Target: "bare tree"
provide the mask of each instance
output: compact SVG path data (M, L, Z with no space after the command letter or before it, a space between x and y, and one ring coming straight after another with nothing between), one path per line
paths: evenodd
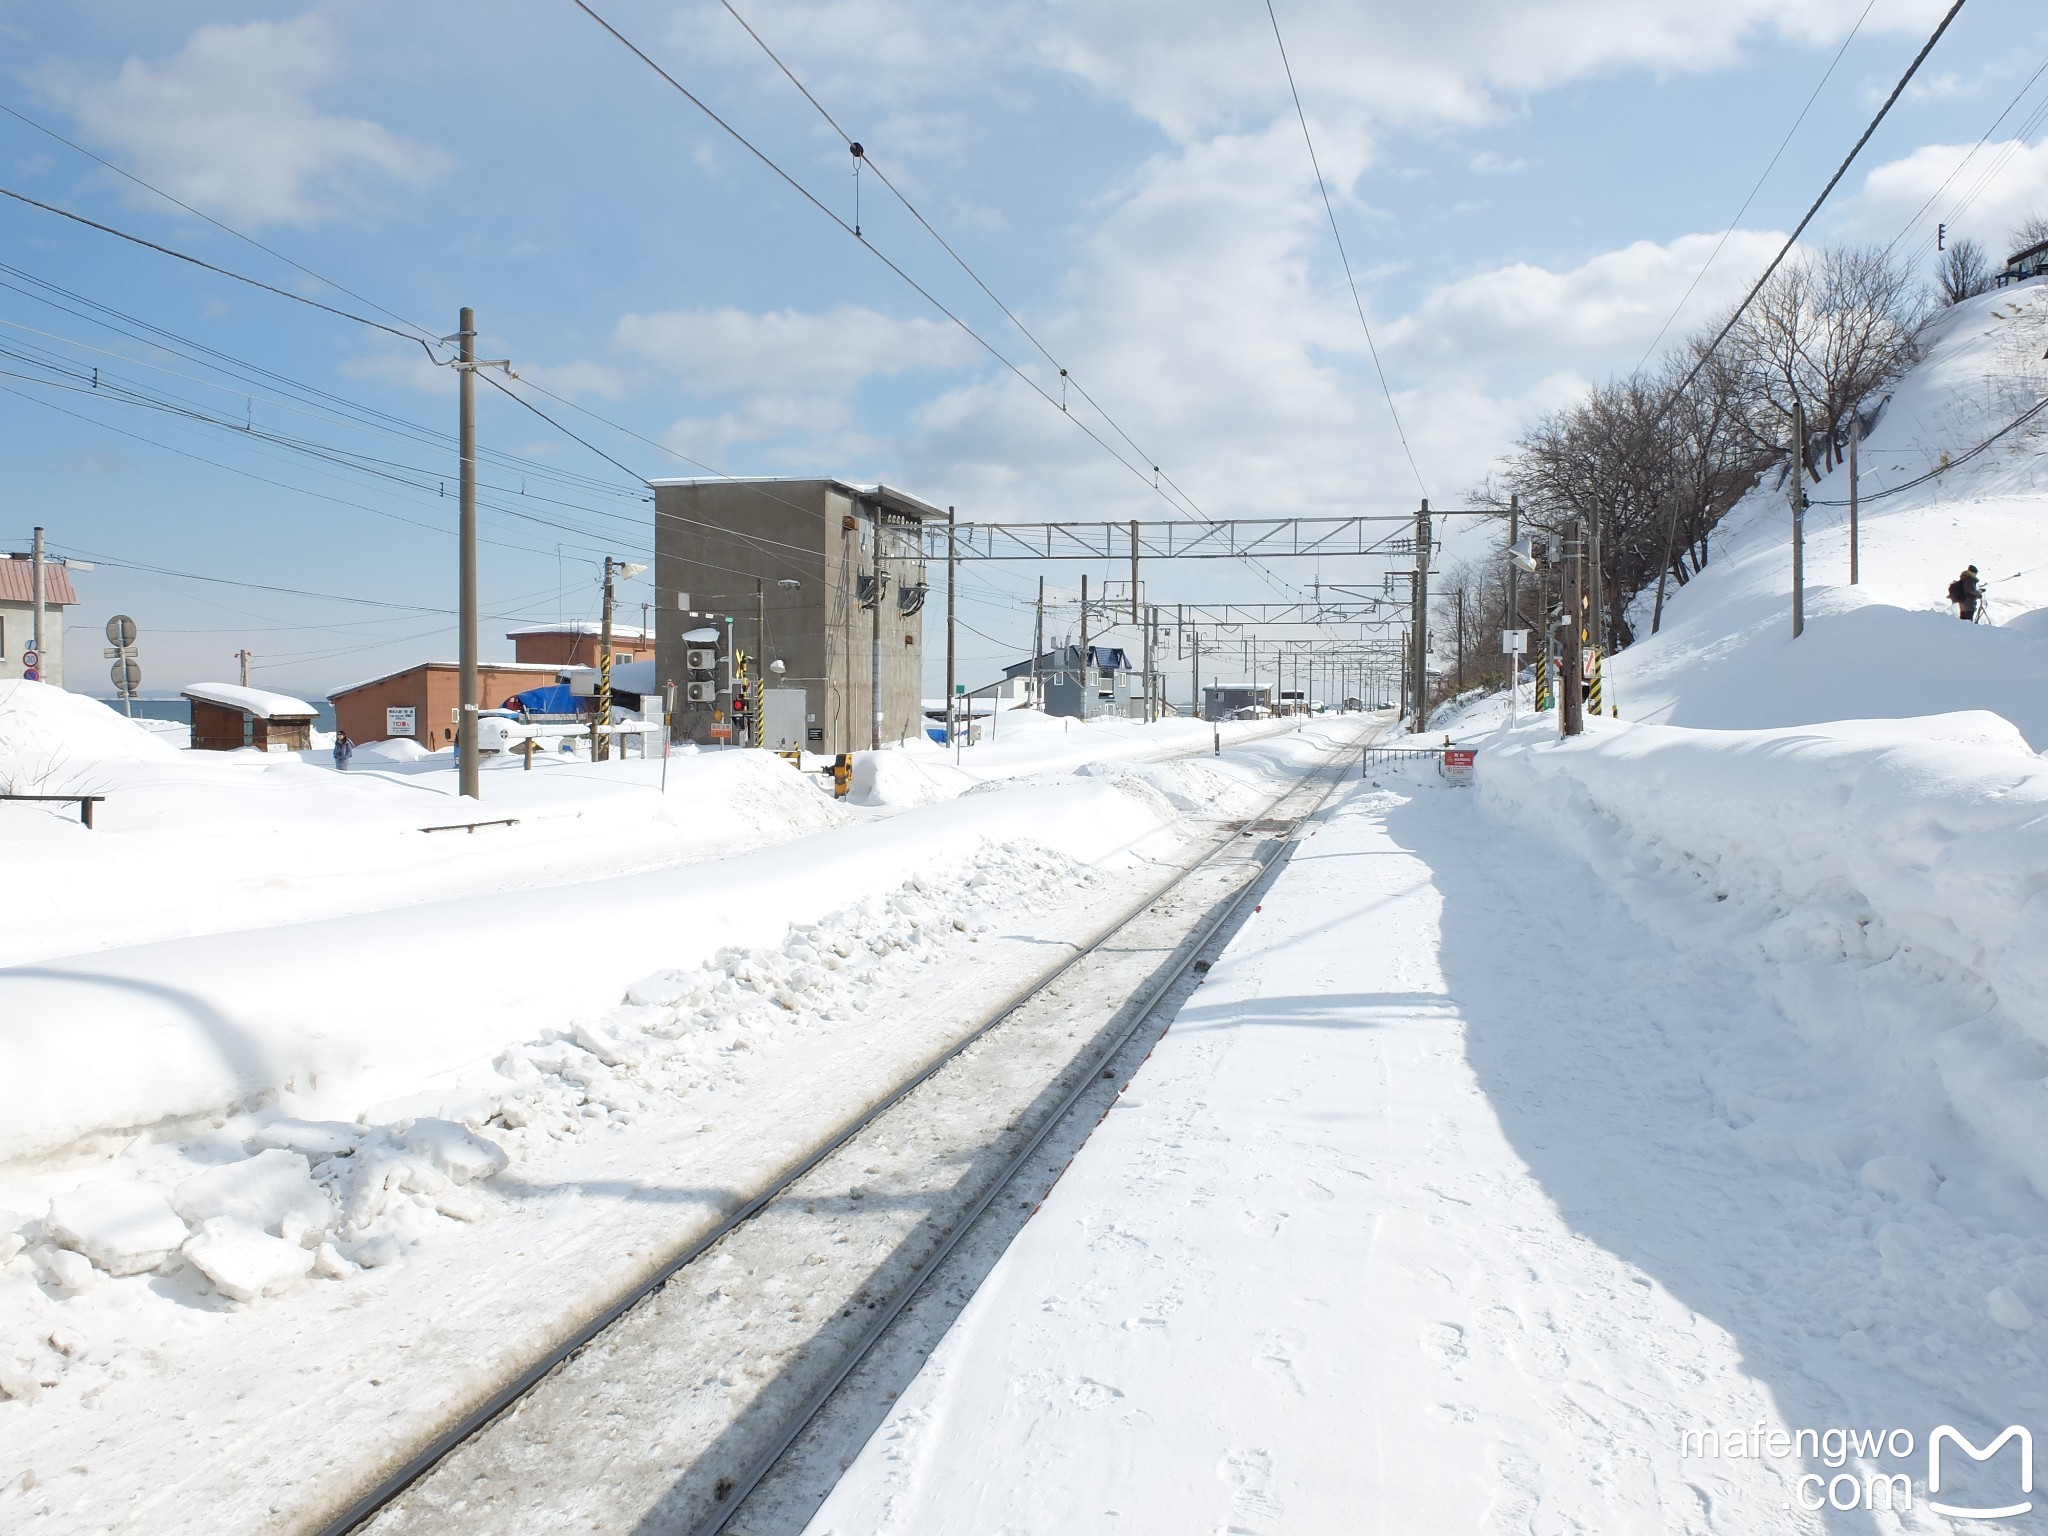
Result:
M1840 462L1845 452L1850 412L1898 378L1918 358L1917 333L1926 311L1921 288L1904 268L1873 248L1834 248L1783 266L1746 310L1727 343L1743 393L1753 405L1748 418L1759 445L1786 451L1787 428L1795 405L1803 407L1810 437L1804 457L1816 479Z
M2008 236L2009 254L2016 254L2048 240L2048 215L2035 210L2024 217Z
M1938 294L1943 305L1952 305L1989 291L1993 285L1993 274L1983 246L1975 239L1963 238L1950 243L1942 254L1937 273Z

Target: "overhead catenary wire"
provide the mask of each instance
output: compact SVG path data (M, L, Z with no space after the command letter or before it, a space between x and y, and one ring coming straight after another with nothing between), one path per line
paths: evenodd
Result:
M1638 372L1646 365L1735 231L1757 195L1773 171L1873 9L1877 0L1868 0L1865 6L1765 166L1672 311L1649 344L1637 366Z
M863 143L859 159L918 224L1031 345L1056 370L1064 385L1072 388L1141 459L1151 462L1147 453L1053 353L911 201L877 162L871 147ZM849 148L856 142L763 37L728 0L721 0L723 7ZM1171 476L1154 465L1156 471L1197 517L1207 517Z
M1266 6L1317 184L1377 377L1399 441L1421 495L1427 499L1427 487L1408 441L1362 302L1355 277L1344 246L1327 185L1316 153L1298 86L1292 71L1273 0L1266 0Z
M1051 406L1059 410L1122 467L1172 505L1178 505L1149 478L1149 466L1131 461L1076 414L1066 410L1054 396L936 295L843 218L584 0L570 0L578 9L796 193L861 246L985 352ZM1199 518L1205 515L1189 506Z
M1780 265L1862 151L1967 1L1954 0L1866 127L1762 273L1711 340L1700 351L1684 378L1674 385L1642 429L1646 436L1655 430L1701 373ZM1663 574L1671 561L1669 550L1674 547L1680 502L1673 496L1667 526L1667 555L1660 568L1659 591L1661 600Z

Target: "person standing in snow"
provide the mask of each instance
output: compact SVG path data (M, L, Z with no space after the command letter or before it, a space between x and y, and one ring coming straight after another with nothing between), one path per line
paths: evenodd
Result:
M354 744L344 732L337 731L333 746L334 761L338 771L346 771L354 749Z
M1973 564L1966 567L1956 580L1950 584L1947 594L1949 600L1957 606L1959 616L1963 622L1974 623L1981 596L1978 568Z

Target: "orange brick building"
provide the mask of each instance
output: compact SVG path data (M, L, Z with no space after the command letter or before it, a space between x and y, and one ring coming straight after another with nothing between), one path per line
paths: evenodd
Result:
M359 744L407 736L432 751L452 746L459 705L460 671L456 663L427 663L337 691L329 696L335 710L337 728ZM556 665L485 663L478 665L480 707L497 708L511 695L553 683L560 668Z
M572 666L596 668L599 664L601 625L595 621L527 627L508 633L507 638L513 640L517 662L562 667ZM638 660L651 660L656 652L653 634L641 628L613 624L612 649L614 664Z

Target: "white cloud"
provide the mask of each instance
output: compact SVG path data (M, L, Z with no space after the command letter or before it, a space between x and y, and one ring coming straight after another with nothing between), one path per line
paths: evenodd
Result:
M152 63L131 56L111 80L88 80L72 69L52 69L42 78L45 91L69 109L87 139L109 150L125 167L195 206L247 227L274 224L309 225L361 205L379 181L414 187L428 185L447 169L447 158L437 150L403 140L375 122L323 113L312 103L311 91L333 75L339 58L331 29L320 15L310 12L291 21L203 25L176 56Z
M1915 251L1923 237L1931 247L1937 222L1947 222L1951 237L1977 237L1996 264L2004 262L2009 232L2027 215L2048 212L2048 139L2032 145L2017 141L1992 142L1977 150L1965 145L1929 145L1871 170L1859 192L1840 206L1830 226L1837 238L1886 244L1903 233L1899 251Z
M1552 271L1523 261L1432 287L1415 311L1385 328L1384 348L1391 357L1409 368L1480 370L1511 362L1538 361L1553 367L1630 368L1649 347L1720 240L1718 235L1684 235L1666 245L1645 241L1596 256L1572 270ZM1740 230L1732 235L1666 332L1661 346L1669 346L1741 296L1783 240L1782 234Z

